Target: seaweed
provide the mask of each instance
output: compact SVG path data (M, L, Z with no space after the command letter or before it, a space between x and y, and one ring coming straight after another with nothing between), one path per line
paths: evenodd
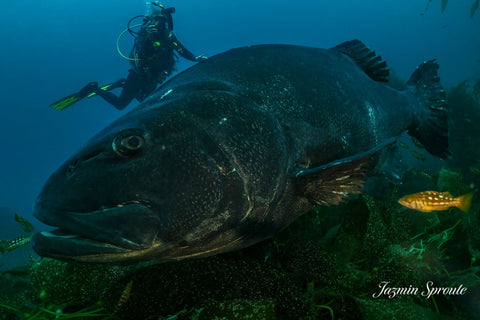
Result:
M52 305L45 307L38 307L37 309L26 311L18 309L8 305L0 304L0 309L3 309L7 313L2 316L2 320L5 315L8 320L12 314L17 319L33 320L36 319L58 319L62 320L71 319L99 318L104 319L115 319L116 317L110 314L106 313L102 306L102 302L98 302L94 304L75 311L69 311L65 312L62 308Z
M475 170L480 168L480 151L476 137L480 135L480 132L477 124L480 123L480 102L478 98L480 91L480 78L475 84L472 92L469 82L465 81L451 88L447 92L447 97L450 109L451 124L449 130L449 138L450 148L453 155L449 162L449 167L458 171L467 177L473 179L473 181L480 181L478 175L475 175Z
M470 18L474 18L473 17L475 14L478 8L480 1L480 0L475 0L475 1L472 5L470 12Z
M471 0L473 1L470 10L470 18L473 18L478 8L480 1L480 0ZM448 5L448 0L441 0L441 11L443 14L446 10ZM429 10L430 3L431 5L432 0L428 0L425 6L425 10L420 14L423 15Z
M441 9L442 13L445 11L448 3L448 0L442 0L441 3Z
M480 77L479 80L478 78L473 86L473 90L472 91L474 99L477 104L477 106L480 102ZM477 2L477 4L479 0L478 1Z

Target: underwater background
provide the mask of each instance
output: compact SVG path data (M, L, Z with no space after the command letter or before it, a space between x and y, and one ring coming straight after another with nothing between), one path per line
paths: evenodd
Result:
M478 1L415 0L325 1L214 1L170 0L161 3L176 8L174 33L193 54L213 55L235 47L257 44L280 43L328 48L348 40L359 39L383 58L392 69L392 86L406 80L421 62L436 58L440 65L439 73L450 104L450 139L452 158L447 161L435 159L408 137L404 137L402 152L407 171L401 185L388 185L388 192L379 192L371 181L371 192L339 206L321 207L307 214L270 240L240 251L210 258L176 263L103 266L68 264L35 256L29 244L0 254L0 319L61 319L86 317L135 319L393 319L480 319L480 205L477 192L480 181L480 99L480 12L476 12ZM47 1L4 1L0 13L0 94L2 98L1 139L0 245L5 246L10 239L31 234L31 230L15 220L15 214L28 220L39 231L47 228L32 217L32 209L37 195L50 174L99 130L135 106L136 102L120 112L99 98L85 99L64 111L49 109L49 104L93 81L109 83L127 75L128 64L116 51L117 38L131 17L145 13L148 7L144 1L95 1L91 0ZM453 209L437 213L420 213L402 207L396 203L402 195L426 190L449 191L455 196L474 191L473 205L468 213ZM429 281L448 287L462 285L469 288L464 296L372 298L382 280L397 286L424 286ZM121 51L129 53L134 40L126 34L120 41ZM192 63L181 59L177 65L178 72L188 68Z

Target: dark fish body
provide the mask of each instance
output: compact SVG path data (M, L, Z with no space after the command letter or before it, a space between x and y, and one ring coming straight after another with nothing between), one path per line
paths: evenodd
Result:
M317 204L335 204L345 199L349 193L360 193L368 164L379 150L392 143L392 139L407 130L423 144L429 152L442 157L448 155L446 135L446 105L437 74L438 65L432 61L422 64L413 74L404 91L394 90L383 83L388 72L383 61L358 41L351 41L331 49L322 49L283 45L264 45L234 49L213 57L181 73L164 84L145 102L103 130L51 176L37 200L35 214L42 222L58 227L57 231L37 233L34 238L34 248L41 255L62 259L90 262L103 262L127 260L174 260L211 255L245 247L269 237Z

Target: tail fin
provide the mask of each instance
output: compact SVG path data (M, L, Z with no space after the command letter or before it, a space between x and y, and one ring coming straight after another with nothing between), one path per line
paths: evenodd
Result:
M459 209L465 212L467 212L468 211L470 207L473 194L474 193L469 193L458 197L459 203L457 206Z
M416 94L422 105L426 110L426 117L411 127L408 133L413 136L423 144L428 152L436 156L443 158L447 158L450 154L448 147L448 106L446 100L446 95L444 90L440 83L440 79L437 73L439 66L436 60L430 60L419 65L408 81L407 86Z

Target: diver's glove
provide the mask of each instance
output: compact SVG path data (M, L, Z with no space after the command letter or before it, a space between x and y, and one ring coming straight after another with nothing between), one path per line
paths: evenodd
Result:
M200 62L205 60L209 58L208 57L204 55L200 55L195 57L195 62Z

